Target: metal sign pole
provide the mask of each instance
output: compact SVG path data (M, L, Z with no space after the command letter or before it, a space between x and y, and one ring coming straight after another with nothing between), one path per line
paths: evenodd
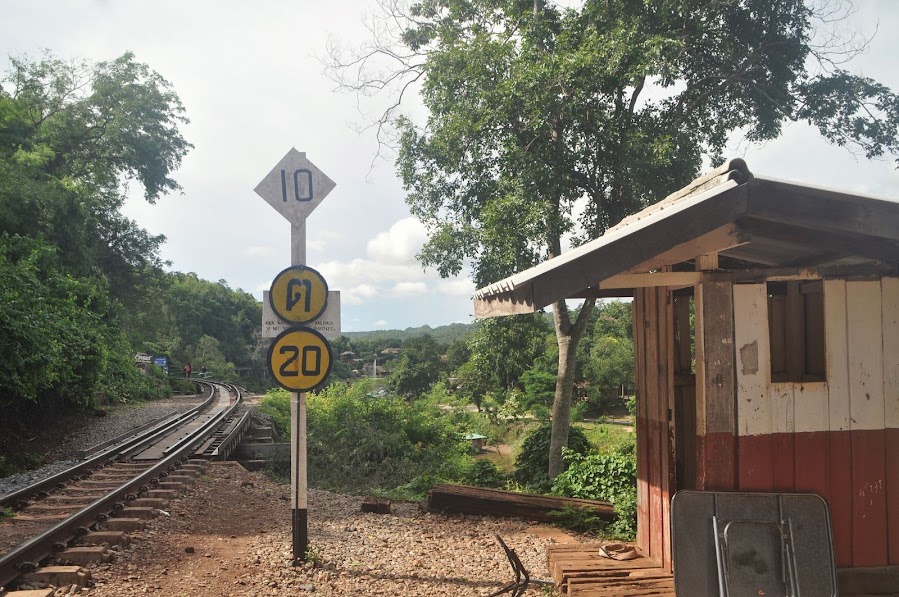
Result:
M308 488L307 465L306 392L292 392L291 397L291 416L293 424L292 442L292 469L291 473L292 483L292 546L294 562L305 562L308 549ZM306 223L305 219L291 224L291 265L305 265L306 255Z
M306 218L335 186L334 182L306 158L306 154L291 148L288 152L253 190L291 223L291 267L282 274L295 267L307 270L304 278L295 278L276 293L275 286L281 274L269 294L272 308L286 320L302 324L315 320L327 307L328 286L318 272L305 267L306 257ZM278 384L291 391L291 464L292 539L294 562L305 561L308 549L308 502L307 467L306 391L314 389L329 375L332 361L331 348L324 336L317 331L304 327L292 327L277 335L269 350L269 368ZM291 286L305 288L306 298L299 313L294 312L297 305L290 300ZM316 289L321 300L320 309L311 313L310 300ZM306 355L312 355L313 360L307 372ZM284 312L279 311L275 304L279 300Z

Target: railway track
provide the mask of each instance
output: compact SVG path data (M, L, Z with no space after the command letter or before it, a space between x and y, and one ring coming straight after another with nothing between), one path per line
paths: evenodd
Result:
M241 392L236 386L197 380L202 399L200 404L191 410L155 422L133 436L117 438L90 450L83 461L67 470L10 494L0 496L0 509L13 509L16 515L0 523L0 596L17 594L3 591L20 583L58 585L86 583L85 571L77 566L43 566L47 561L54 560L77 564L92 561L108 561L112 555L107 546L127 540L126 532L143 528L145 521L160 511L183 484L191 482L202 473L208 459L227 458L236 446L249 420L249 411L244 407Z

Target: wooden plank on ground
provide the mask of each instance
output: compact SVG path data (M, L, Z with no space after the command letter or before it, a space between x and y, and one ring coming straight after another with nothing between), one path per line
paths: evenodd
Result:
M427 503L428 510L468 514L513 517L521 517L526 519L547 522L553 521L549 512L569 507L584 509L605 520L612 521L615 517L614 508L609 502L511 492L493 489L449 484L437 484L428 492Z

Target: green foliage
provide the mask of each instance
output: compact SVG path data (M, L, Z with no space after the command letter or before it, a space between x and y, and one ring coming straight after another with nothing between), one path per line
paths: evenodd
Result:
M441 360L441 352L435 340L429 335L422 335L405 341L399 358L392 367L392 371L388 381L388 388L397 394L409 398L416 398L428 392L432 384L436 381L443 366Z
M609 536L626 540L633 540L636 530L636 457L631 444L614 453L608 454L591 453L587 455L579 454L564 449L564 455L568 468L553 481L552 494L569 497L610 501L616 506L616 520L605 530Z
M510 478L508 475L499 470L495 464L491 461L486 459L476 459L466 469L460 481L464 484L482 487L495 488L505 488Z
M291 435L291 407L290 402L291 398L290 393L283 389L279 388L275 388L267 391L260 403L260 411L270 416L279 436L288 439Z
M577 498L613 501L617 495L632 486L636 487L636 461L633 455L592 453L588 454L579 454L567 449L563 451L568 468L554 480L552 490L555 495Z
M521 484L538 491L548 491L552 485L548 475L549 457L549 447L552 429L550 424L544 423L532 431L525 437L516 461L514 479ZM571 427L568 439L568 449L577 454L585 454L590 448L589 442L583 431L577 427Z
M309 480L317 487L353 493L370 491L377 488L384 490L405 486L409 492L420 494L437 481L457 478L466 459L464 445L458 441L457 431L448 423L439 410L423 403L412 403L386 396L380 397L373 392L375 386L372 380L363 380L350 385L338 383L308 397L308 440Z
M628 412L632 417L636 417L637 411L637 399L636 395L631 395L633 396L629 396L625 402L626 407Z
M544 410L551 408L555 396L556 380L556 376L539 370L532 369L522 373L521 378L521 382L523 386L526 399L525 405L527 409L536 406L543 407Z
M135 61L130 51L115 60L94 65L81 61L64 61L46 53L39 62L15 56L10 58L11 70L5 80L0 97L7 100L6 113L20 135L18 144L12 147L17 162L43 169L56 178L75 180L102 196L121 195L123 182L132 177L143 185L147 200L153 202L162 195L181 188L170 176L192 146L184 140L177 127L188 122L179 98L165 79L145 65Z
M443 276L457 275L470 264L476 286L485 286L561 253L563 236L573 234L575 245L597 237L630 214L680 188L696 176L704 162L717 163L734 132L753 144L779 138L785 124L799 119L817 127L828 141L868 157L899 156L899 97L879 82L838 69L858 52L854 34L840 23L852 10L852 2L736 0L726 2L670 1L502 2L475 0L425 0L413 3L406 14L392 3L382 4L384 28L373 30L378 37L352 57L334 56L334 76L344 88L363 94L406 89L413 82L421 86L421 100L428 113L423 123L406 117L395 118L400 138L397 165L412 214L421 220L430 234L418 257L424 267L434 267ZM581 328L572 324L564 302L554 303L558 340L576 353ZM568 407L574 367L561 355L557 371L562 380L557 407ZM377 123L383 132L402 96L401 91ZM384 58L397 61L382 68L356 68ZM553 469L560 462L561 441L553 443ZM567 418L557 418L557 438L565 434ZM588 300L578 319L584 324L593 304ZM500 368L480 367L480 376Z
M583 430L589 441L593 450L601 454L609 454L624 451L632 451L631 446L635 445L635 434L632 428L617 424L599 423L592 423L584 422L576 425Z
M603 530L608 526L608 522L597 516L594 512L587 508L579 508L567 505L561 510L553 510L548 513L553 523L559 526L579 532L592 533L597 533Z

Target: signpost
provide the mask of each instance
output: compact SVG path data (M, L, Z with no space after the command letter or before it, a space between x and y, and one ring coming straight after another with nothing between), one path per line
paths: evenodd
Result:
M305 561L308 547L308 494L306 452L306 393L324 383L331 368L332 360L331 348L323 333L313 329L316 320L327 313L331 294L323 277L315 270L306 266L306 219L336 184L305 157L305 153L292 148L255 188L255 192L291 223L291 266L280 273L273 283L266 302L278 317L267 318L264 304L263 329L275 332L275 325L265 325L273 319L283 320L290 324L310 324L310 326L295 326L280 331L269 349L269 369L279 385L291 391L292 456L291 493L294 562ZM336 330L339 335L339 298Z
M293 265L278 274L272 284L269 299L271 307L281 319L296 323L306 323L317 319L326 309L329 296L327 284L319 272L309 267Z
M278 335L269 348L268 358L273 376L279 385L288 391L303 392L314 390L324 382L331 369L332 363L332 353L330 345L324 336L315 330L307 327L291 327Z
M318 318L304 325L317 331L327 338L338 338L341 334L341 310L340 291L329 291L326 308ZM269 290L264 290L263 295L263 305L262 338L274 338L293 324L280 318L271 306Z

